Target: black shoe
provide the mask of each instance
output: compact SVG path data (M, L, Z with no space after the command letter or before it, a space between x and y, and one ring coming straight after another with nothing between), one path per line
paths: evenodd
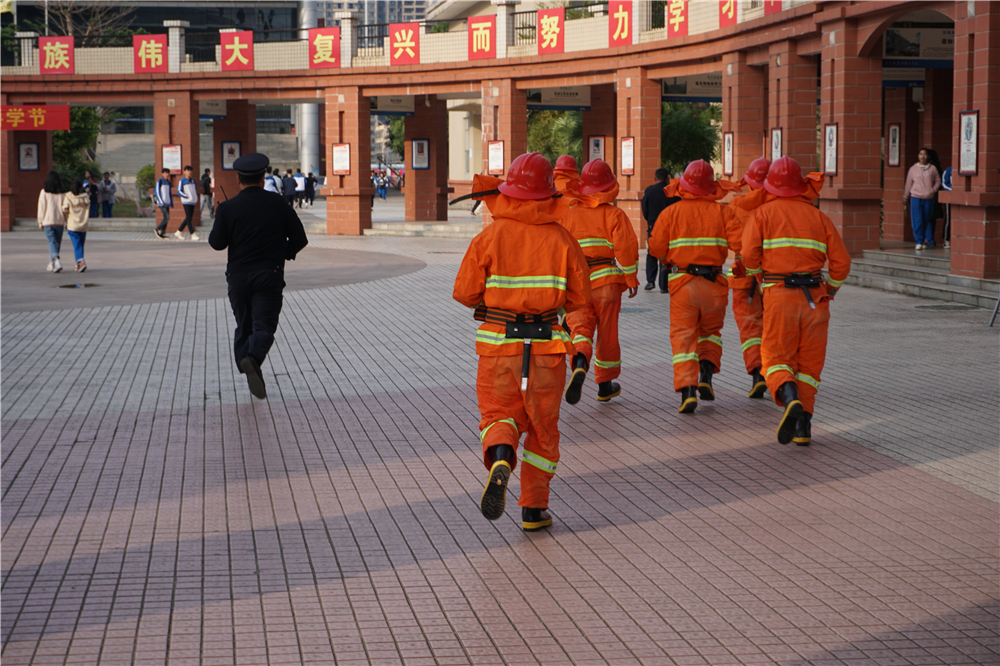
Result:
M154 231L155 235L160 239L166 239L167 237L165 233L157 229L155 230Z
M498 445L489 448L488 453L493 461L491 465L490 474L482 495L480 508L483 516L489 520L496 520L502 516L504 512L507 486L511 472L514 459L514 449L508 445Z
M604 402L608 401L621 394L621 388L619 384L612 381L598 383L598 400Z
M650 282L645 285L644 290L652 290L655 288L655 284L652 282Z
M793 441L799 446L809 446L811 442L811 414L803 411L796 423L795 431Z
M752 387L748 395L749 398L759 399L764 397L767 390L766 380L760 372L760 368L756 368L751 371Z
M700 368L700 375L698 388L701 399L707 401L715 401L715 396L712 384L712 376L716 366L710 361L702 360L699 362Z
M697 406L697 387L691 386L682 388L681 391L682 403L678 410L679 413L686 414L693 413Z
M667 288L661 288L660 291L661 294L667 294L669 293L669 289Z
M260 365L256 360L249 356L242 358L239 364L240 369L246 376L249 390L254 397L261 399L266 399L266 390L263 378L260 371Z
M578 403L581 397L583 385L585 381L589 363L583 353L577 353L573 359L572 366L573 372L565 391L565 399L567 403L572 405Z
M537 508L522 507L522 527L524 531L537 531L548 527L552 525L552 519L547 509Z
M784 445L792 441L800 415L803 413L802 403L799 401L797 393L797 384L793 381L782 384L778 391L778 397L785 405L785 410L778 427L777 432L777 436L778 442Z

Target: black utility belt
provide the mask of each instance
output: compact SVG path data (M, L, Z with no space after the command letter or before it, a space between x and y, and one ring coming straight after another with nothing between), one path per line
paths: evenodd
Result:
M809 289L813 287L819 287L822 283L822 272L816 272L814 273L803 273L781 274L763 273L763 280L765 284L784 284L785 287L792 288L801 288L811 309L815 309L815 305Z
M474 316L476 320L505 326L507 338L518 339L528 339L551 340L552 336L552 326L558 323L558 311L552 310L537 314L524 314L480 305L475 309Z
M706 265L701 265L690 264L686 268L674 267L674 272L684 272L691 275L702 277L712 282L714 282L722 272L722 266Z
M601 266L613 266L617 264L614 258L586 258L587 263L589 268L593 268Z

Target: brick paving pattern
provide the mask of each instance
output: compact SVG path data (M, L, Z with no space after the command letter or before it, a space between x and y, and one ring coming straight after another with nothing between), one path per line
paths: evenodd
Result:
M553 529L523 534L512 499L505 517L492 524L477 513L482 480L474 386L473 319L449 295L465 242L456 240L313 238L313 247L397 254L428 264L414 273L368 282L287 292L277 342L264 368L270 399L254 402L230 358L232 316L224 299L2 313L2 614L3 664L11 664L650 664L998 664L998 430L1000 330L985 327L988 312L919 308L934 302L845 286L833 306L830 346L809 449L775 443L776 406L749 399L732 315L722 333L725 348L715 404L681 417L672 388L666 296L650 291L626 302L622 317L623 395L600 405L590 383L580 404L562 411L562 458L552 488ZM92 234L89 253L109 239L134 241L135 253L156 245L143 234Z

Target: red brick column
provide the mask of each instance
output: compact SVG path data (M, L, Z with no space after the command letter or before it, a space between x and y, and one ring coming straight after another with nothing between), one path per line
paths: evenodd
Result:
M912 140L908 137L907 109L911 92L909 88L887 88L884 93L885 113L884 112L885 126L883 132L885 143L885 163L883 181L884 195L882 237L886 240L901 241L913 239L911 226L908 218L905 214L905 208L902 198L907 170L912 162L908 160L909 154L917 149L911 147ZM900 123L900 164L897 168L888 165L888 147L889 125L893 123Z
M162 167L162 146L168 144L181 144L182 168L188 164L193 167L195 180L199 180L201 172L199 157L200 146L199 139L199 115L198 102L194 100L189 91L174 91L154 94L154 124L155 162L156 178L159 179ZM184 212L176 191L183 174L172 177L174 207L171 213L170 223L167 229L168 233L177 230L184 219ZM196 206L192 220L196 227L200 222L200 206ZM157 223L162 222L162 212L157 208Z
M358 87L345 87L326 89L325 138L324 150L327 167L327 177L325 189L327 208L327 234L362 235L364 229L371 229L371 207L374 190L371 184L370 127L370 104L367 97L362 96ZM333 175L333 146L337 143L348 143L351 147L351 174L344 176ZM408 169L407 179L411 176Z
M448 196L452 190L448 187L448 112L445 100L438 100L433 95L421 96L415 98L415 114L405 122L404 161L406 166L405 195L405 220L410 221L448 221ZM424 139L429 140L429 169L421 170L413 168L413 140ZM429 98L430 106L426 105Z
M881 56L858 57L859 44L854 25L850 20L839 19L823 25L822 44L822 106L821 123L838 122L838 175L827 178L819 206L832 220L842 235L848 250L853 255L858 255L865 249L878 249L880 242L880 211L883 194L881 183L882 69Z
M782 153L797 160L805 173L819 170L816 159L817 149L817 125L816 106L818 95L818 69L815 57L798 55L796 43L792 41L782 41L771 45L769 51L768 83L769 105L769 127L782 127Z
M953 192L941 194L940 201L951 204L951 272L956 275L993 279L1000 278L1000 3L980 2L974 4L975 16L968 16L968 3L957 4L958 19L955 23L954 106L952 117ZM978 174L974 176L958 176L960 155L960 135L959 112L977 109L979 113Z
M722 84L723 106L723 132L734 132L733 159L734 172L732 176L716 175L720 177L737 180L743 176L752 162L766 154L764 147L768 133L765 97L765 68L748 66L746 52L734 52L723 55L723 77Z
M222 142L239 141L242 156L256 151L256 107L245 100L229 99L226 104L226 120L214 122L213 149L215 186L214 195L216 204L235 196L241 191L236 170L223 170L223 161Z
M13 133L8 131L0 131L0 231L10 231L13 225L15 200L13 186L14 176L11 171L12 166L16 164L17 156L13 151L17 149L13 139ZM7 95L0 93L0 104L7 105Z
M504 141L504 173L501 177L505 179L512 161L527 150L527 104L525 91L517 89L513 80L504 79L500 80L483 80L482 85L482 124L481 131L482 153L482 174L488 173L489 141L500 140ZM482 216L484 226L492 222L492 217L484 207Z
M593 136L603 136L605 140L605 161L611 165L615 165L618 151L616 112L616 98L613 84L591 86L591 110L582 112L582 136L583 140L582 161L579 165L581 169L589 160L588 137Z
M661 140L660 136L662 109L660 82L649 78L646 70L642 68L620 69L616 72L617 104L617 137L616 146L620 146L622 137L632 136L635 140L634 163L634 176L623 176L620 157L614 169L619 176L620 190L618 204L629 216L637 233L641 248L646 246L646 222L642 217L640 204L645 187L655 182L654 172L662 163L660 150Z

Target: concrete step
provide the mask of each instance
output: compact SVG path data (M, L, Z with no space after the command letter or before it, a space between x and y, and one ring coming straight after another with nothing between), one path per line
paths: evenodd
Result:
M951 286L985 291L1000 295L1000 281L951 275L947 264L943 267L926 267L864 258L856 260L852 263L852 272L857 271L892 278L899 278L925 282L930 286Z
M424 237L443 238L470 239L482 231L482 224L478 221L470 223L423 222L373 223L371 229L365 230L364 234L368 236Z
M482 229L479 229L475 232L458 230L432 231L393 229L388 230L371 228L364 230L364 235L374 237L422 237L439 238L462 239L473 239Z
M883 250L863 250L863 259L908 266L915 266L925 268L939 268L950 269L950 258L947 256L938 256L931 254L920 254L906 253Z
M845 283L849 284L925 298L935 299L972 305L983 308L993 308L999 295L996 291L972 288L949 284L934 283L919 279L889 276L866 271L855 265Z
M155 226L155 221L151 218L101 218L89 220L88 231L117 232L151 231ZM34 220L29 221L16 220L11 230L15 232L39 232L37 224ZM302 223L307 235L326 235L326 223ZM208 232L211 228L212 220L202 222L199 226L199 233Z

